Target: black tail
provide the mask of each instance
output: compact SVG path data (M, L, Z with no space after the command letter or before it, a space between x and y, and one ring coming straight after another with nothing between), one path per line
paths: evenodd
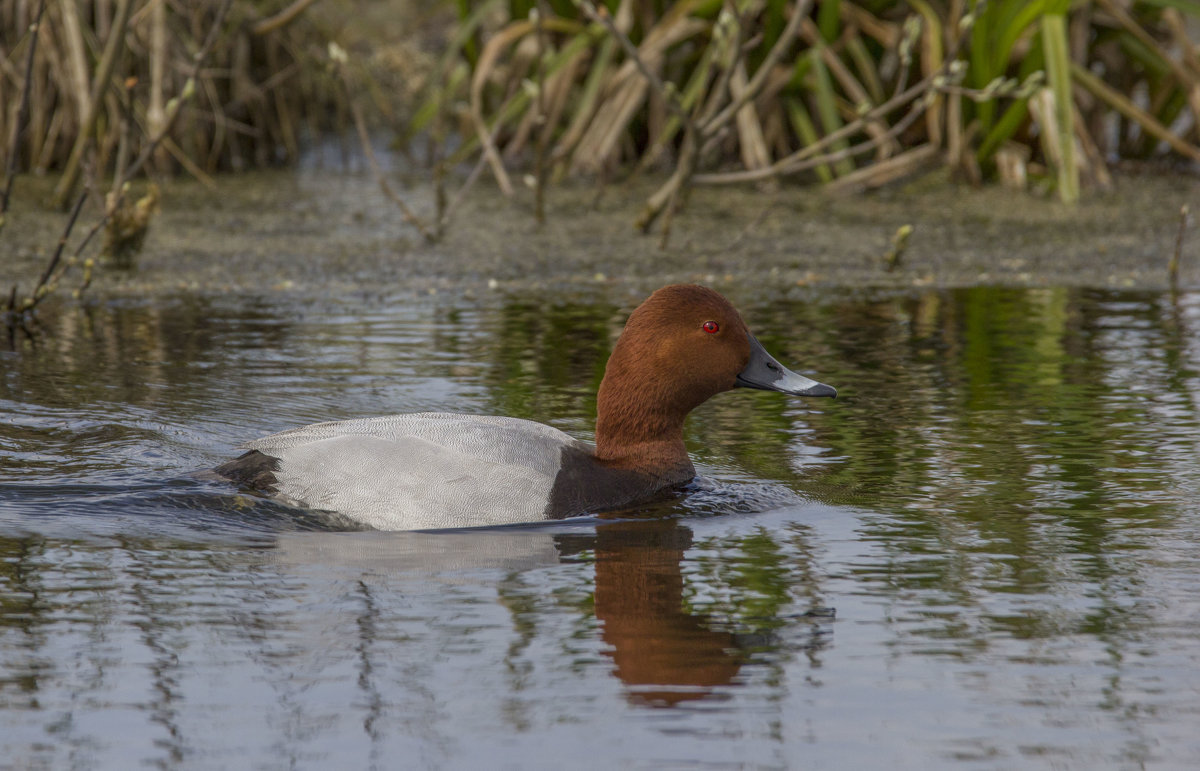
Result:
M279 459L264 454L256 450L251 450L231 461L215 468L215 473L233 482L242 488L273 492L277 482L275 474L279 466Z

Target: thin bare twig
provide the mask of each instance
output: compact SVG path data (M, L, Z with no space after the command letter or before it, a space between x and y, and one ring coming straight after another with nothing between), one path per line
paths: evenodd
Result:
M372 148L369 135L361 107L353 96L348 78L343 68L341 75L347 94L347 99L363 151L382 192L397 205L405 222L415 227L429 243L437 241L437 236L392 188L385 175Z
M49 282L60 260L67 241L88 196L88 191L84 190L79 196L71 212L63 232L57 244L55 251L38 281L27 303L25 310L29 310L37 304L46 293L41 291Z
M486 160L482 155L450 202L444 206L444 210L438 222L438 232L443 232L455 212L463 202L470 189L474 186L486 164Z

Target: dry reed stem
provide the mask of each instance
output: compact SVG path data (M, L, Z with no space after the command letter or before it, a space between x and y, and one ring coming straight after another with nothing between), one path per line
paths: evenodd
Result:
M677 94L668 92L654 71L661 65L667 49L707 28L707 22L685 18L684 14L690 3L679 3L654 27L648 31L639 48L606 17L602 17L592 6L592 15L614 36L626 52L628 58L611 78L605 108L596 114L575 149L572 163L578 168L594 171L601 169L616 149L636 111L651 89L664 103L674 105L672 109L684 124L686 132L695 124L680 102Z
M1075 133L1082 149L1086 160L1086 171L1090 173L1091 181L1096 187L1105 190L1112 189L1113 181L1102 153L1090 133L1077 104L1073 104Z
M214 179L195 163L185 151L181 148L168 136L164 134L161 143L161 147L204 187L211 191L217 190L218 186Z
M555 145L552 157L558 162L572 154L582 138L596 111L604 78L612 58L616 44L613 39L605 39L591 65L591 71L584 85L583 91L570 124ZM627 0L620 7L629 5ZM558 167L563 168L560 162Z
M78 183L84 153L91 143L93 130L99 113L99 105L110 86L110 81L120 50L123 46L132 7L132 0L117 0L116 15L107 37L102 55L96 69L89 94L89 108L80 121L80 129L65 167L52 195L51 204L55 209L63 207Z
M0 203L0 230L3 229L8 210L18 162L18 146L21 132L28 117L34 58L37 45L38 35L45 8L45 0L40 0L37 14L30 30L30 39L20 100L16 118L13 124L9 139L5 187Z
M686 186L695 165L698 148L697 138L699 127L674 91L669 94L644 57L652 57L656 67L667 49L677 41L691 36L694 31L686 18L675 23L674 17L681 16L691 5L682 2L645 36L641 49L637 48L606 14L602 16L588 0L579 0L579 6L590 18L602 24L624 49L629 59L613 78L613 82L624 81L618 96L608 101L619 100L620 107L607 113L607 120L593 121L576 148L576 164L585 148L589 148L588 137L594 137L593 163L602 163L622 134L633 112L641 102L648 88L652 88L663 102L670 105L684 126L684 137L676 170L666 184L651 197L635 225L646 232L662 212L664 206L669 206L667 221L659 247L665 249L669 235L669 221L677 204L679 191ZM641 79L633 79L634 69L642 75Z
M73 84L79 114L84 115L88 112L90 99L87 66L87 55L76 3L72 2L59 3L68 55L67 67L70 74L69 82Z
M1121 27L1149 49L1157 53L1162 61L1167 65L1184 91L1195 123L1200 124L1200 72L1189 72L1187 68L1168 53L1155 38L1146 31L1144 27L1131 17L1126 10L1110 0L1099 0L1099 5L1117 21ZM1182 48L1190 51L1191 43L1186 41ZM1185 30L1183 40L1188 40Z
M939 145L929 142L896 155L890 158L851 172L824 186L823 190L831 195L845 195L879 187L911 175L936 161L940 153Z
M697 174L694 180L697 184L731 184L760 181L770 177L799 172L818 165L825 165L877 147L881 142L899 135L916 117L924 112L923 100L919 100L931 87L935 74L921 81L839 129L826 135L819 140L778 160L765 169L717 173ZM825 149L861 130L868 120L882 117L896 109L915 102L915 106L905 118L890 129L885 136L829 154L819 154Z
M921 13L925 21L921 37L923 52L921 59L922 72L927 76L942 69L947 63L956 57L945 58L940 31L940 23L932 7L923 2L919 3L912 3ZM930 142L936 145L941 145L943 141L944 96L936 92L926 110L926 134Z
M150 52L150 96L147 111L147 123L152 135L158 132L165 121L164 98L164 76L166 60L166 8L164 0L153 3L150 20L151 31Z
M157 133L153 134L149 143L143 147L139 155L129 167L119 172L114 181L114 189L121 195L121 183L137 174L155 152L159 145L168 139L167 135L178 118L186 101L193 97L195 86L195 82L204 61L211 52L218 38L224 20L234 0L223 0L212 24L200 49L195 55L182 92L169 102L166 115L162 125Z
M1187 29L1186 22L1181 12L1173 8L1164 8L1163 17L1171 33L1176 46L1180 49L1184 64L1194 73L1200 76L1200 58L1197 54Z
M743 165L750 170L768 167L771 161L770 152L766 144L763 131L755 106L752 102L746 102L735 115L739 145ZM749 86L744 60L739 60L735 67L730 83L731 93L736 101Z
M530 32L533 26L528 20L512 23L486 43L477 63L470 90L470 113L484 157L491 168L498 185L505 196L511 196L513 192L512 184L489 131L483 115L483 87L495 66L501 52L514 42Z
M730 83L735 69L735 65L743 54L744 27L736 6L734 0L723 0L723 12L728 20L731 28L731 36L725 43L726 50L716 52L725 54L724 60L718 60L715 53L710 66L717 66L718 73L717 80L708 90L706 94L702 93L697 102L703 106L696 121L701 126L709 120L732 99L730 92ZM719 35L720 16L714 27L713 36Z
M681 194L691 183L700 156L705 154L743 107L749 104L757 97L774 68L789 48L809 11L811 0L799 0L786 26L740 94L732 94L730 102L705 121L695 125L689 118L676 170L664 185L651 195L634 224L644 232L650 228L666 206L675 207ZM732 88L732 72L728 81ZM766 175L760 179L768 179L774 175ZM665 237L661 245L666 248ZM719 92L716 98L723 98Z
M547 163L546 154L548 141L545 90L545 55L547 46L543 19L546 13L545 3L540 0L534 8L537 14L536 25L537 59L536 85L537 91L535 127L536 137L534 178L535 188L535 219L539 225L545 223L545 188Z
M1129 99L1106 84L1084 67L1072 61L1071 68L1071 75L1087 90L1127 118L1137 123L1149 134L1166 143L1182 155L1196 161L1200 161L1200 149L1174 134L1150 114L1137 106Z
M48 292L41 291L46 287L59 264L67 241L88 196L88 191L84 190L78 197L56 246L53 254L35 286L33 291L22 310L31 310Z
M260 37L282 28L296 19L310 6L318 0L295 0L292 4L272 16L258 22L250 28L252 34Z
M839 9L839 14L843 21L852 24L877 41L884 48L890 50L895 49L899 43L902 34L900 25L880 19L870 12L852 3L842 2Z

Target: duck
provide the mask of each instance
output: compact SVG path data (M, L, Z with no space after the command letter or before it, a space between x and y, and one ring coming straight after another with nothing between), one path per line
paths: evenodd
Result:
M598 392L594 445L548 425L514 417L427 412L323 422L279 432L241 444L244 454L214 469L217 475L245 489L296 506L333 512L358 524L381 530L420 530L510 525L596 514L637 505L678 491L697 475L683 439L683 425L689 412L715 395L740 388L765 390L806 397L836 397L836 389L787 369L762 347L731 303L718 292L700 285L678 284L657 289L632 312L609 357Z

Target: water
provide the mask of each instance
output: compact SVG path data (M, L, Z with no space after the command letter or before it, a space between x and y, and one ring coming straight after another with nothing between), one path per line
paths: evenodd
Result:
M603 362L630 304L623 298L572 303L557 297L316 301L189 297L49 309L43 334L0 353L0 768L797 768L1194 768L1200 756L1200 421L1200 295L1067 290L978 289L901 296L827 292L806 301L737 299L751 326L777 358L838 387L840 399L804 401L766 393L725 393L693 413L686 434L703 476L684 497L607 519L441 533L364 533L190 476L231 456L237 441L308 422L406 411L447 410L533 417L588 439Z

